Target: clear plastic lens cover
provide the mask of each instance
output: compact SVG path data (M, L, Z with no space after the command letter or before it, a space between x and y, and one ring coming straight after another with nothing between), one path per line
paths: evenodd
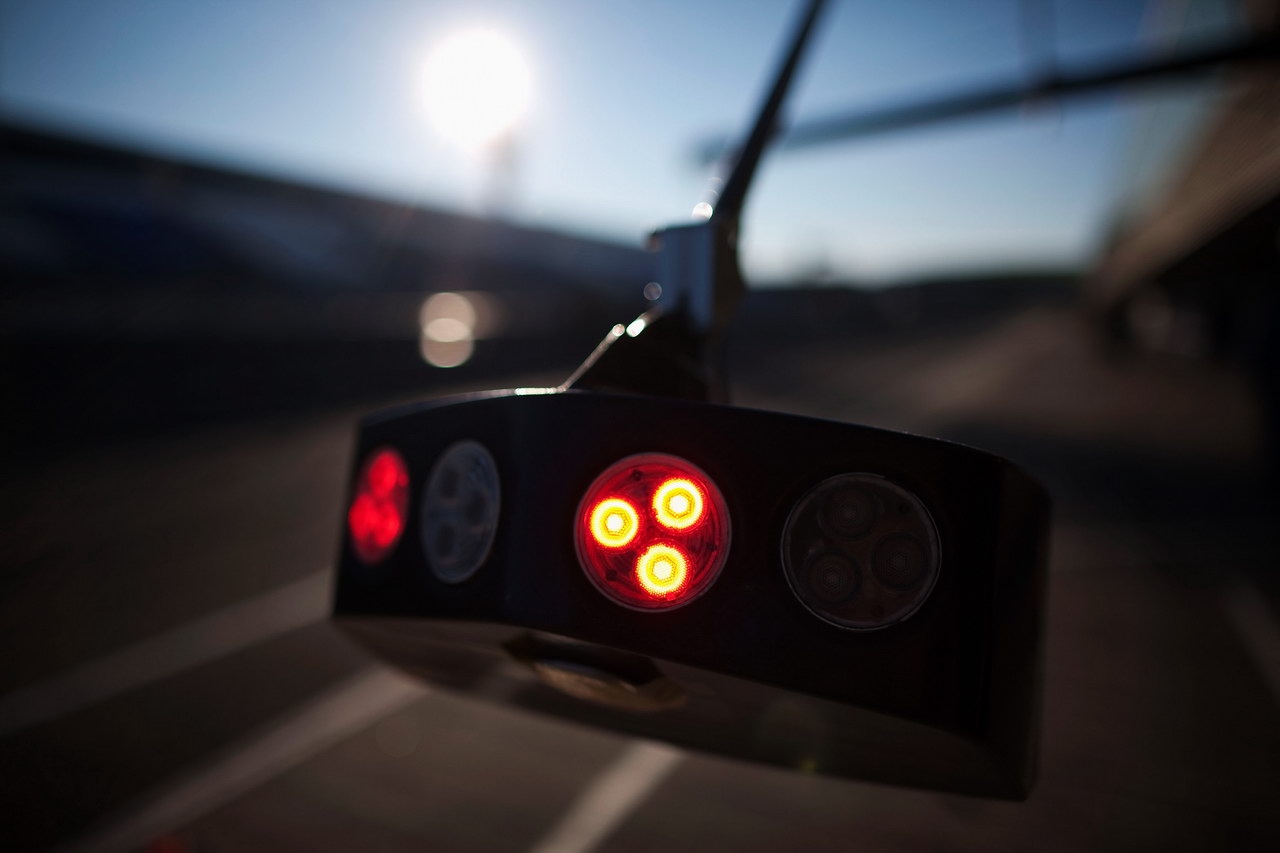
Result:
M881 476L865 473L853 473L833 477L818 484L794 506L785 524L782 546L782 560L789 584L799 599L816 615L833 624L850 629L873 630L900 622L915 612L929 595L938 576L940 556L938 536L932 517L918 497Z
M421 532L424 551L429 568L436 577L448 583L459 583L468 579L478 570L488 556L497 532L501 500L499 479L495 459L483 445L473 440L463 440L450 445L434 464L426 483L421 509Z

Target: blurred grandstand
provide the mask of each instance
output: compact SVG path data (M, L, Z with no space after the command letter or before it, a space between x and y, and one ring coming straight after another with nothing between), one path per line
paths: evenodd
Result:
M650 256L640 248L298 184L12 124L2 127L4 199L0 211L0 345L4 349L3 394L11 404L4 430L27 441L73 443L194 423L428 392L443 380L439 365L459 367L448 379L478 382L502 372L570 371L612 325L644 311L643 287L651 276ZM791 280L751 292L735 334L740 352L758 342L803 336L854 339L980 321L1047 299L1058 301L1074 293L1071 274L1052 270L941 277L874 291L849 282ZM443 304L445 333L432 338L432 295L457 292L463 299Z

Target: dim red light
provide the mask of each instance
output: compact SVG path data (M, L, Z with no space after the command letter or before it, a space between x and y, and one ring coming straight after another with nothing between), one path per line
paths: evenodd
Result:
M575 540L579 560L589 578L605 595L626 606L638 609L666 609L689 603L707 590L724 565L730 542L730 519L722 494L706 474L686 460L663 454L650 453L628 457L614 464L597 477L584 495L575 520Z
M361 561L370 565L379 562L387 556L399 540L405 527L408 501L409 479L407 466L399 453L389 448L382 448L372 453L366 460L357 477L355 494L352 500L347 518L353 549Z

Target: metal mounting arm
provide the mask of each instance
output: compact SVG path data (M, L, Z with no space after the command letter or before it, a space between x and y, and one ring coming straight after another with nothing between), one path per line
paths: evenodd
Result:
M565 387L617 391L715 401L727 401L727 381L723 371L722 336L745 289L738 262L738 228L747 193L764 151L775 136L780 112L825 0L810 0L790 41L790 45L722 188L694 210L702 221L671 226L654 233L650 245L657 253L657 274L662 293L652 310L625 327L617 325L566 383Z
M923 127L1047 101L1077 97L1129 85L1174 84L1215 72L1223 68L1248 63L1280 63L1280 32L1274 28L1240 40L1193 49L1157 59L1125 59L1071 72L1052 70L1030 80L1021 80L864 110L818 117L791 126L775 140L778 151L794 151ZM727 146L725 137L702 140L695 153L699 162L712 163L720 157Z

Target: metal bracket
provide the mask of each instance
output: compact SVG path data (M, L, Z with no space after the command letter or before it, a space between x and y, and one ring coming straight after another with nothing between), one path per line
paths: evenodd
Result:
M722 402L728 401L728 385L724 367L724 333L744 286L737 263L736 242L721 223L709 221L667 228L654 234L651 243L657 250L658 279L662 289L654 308L626 326L616 325L564 386L568 387Z

